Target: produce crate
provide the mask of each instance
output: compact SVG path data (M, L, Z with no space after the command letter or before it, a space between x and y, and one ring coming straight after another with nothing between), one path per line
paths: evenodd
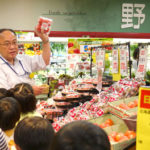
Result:
M111 150L123 150L132 144L136 142L136 138L131 138L133 139L129 139L121 142L111 142ZM128 130L129 130L125 124L124 123L122 124L118 124L114 126L106 128L105 130L108 135L109 135L113 132L115 132L113 131L120 133L118 132L123 132L124 133Z
M56 109L53 109L49 108L47 109L45 109L44 112L44 118L49 120L53 120L55 118L63 115L63 110L58 109L60 110Z
M108 114L110 113L106 114L105 114L99 117L88 120L88 121L93 123L98 124L104 123L107 119L111 119L114 123L113 127L114 126L117 124L122 124L125 122L123 120L112 114ZM107 126L106 128L108 128ZM105 128L104 127L104 129L105 129Z
M123 118L123 120L129 129L130 130L136 131L136 125L137 119L137 115L134 115L129 117Z
M125 98L127 99L122 99L117 101L111 102L108 103L109 112L121 118L129 117L135 115L136 115L137 111L137 107L131 108L127 110L120 108L119 105L120 104L124 103L127 104L130 102L134 101L134 100L138 99L138 96L133 96L135 97Z
M103 127L104 131L108 134L106 135L110 135L113 131L114 133L114 131L119 133L120 132L125 133L128 129L129 131L129 129L122 119L112 114L108 114L110 113L106 114L105 114L97 118L95 118L88 120L88 121L98 125L104 122L108 119L111 119L114 123L114 125L104 128ZM135 143L136 139L134 137L133 139L129 139L121 142L122 141L118 142L111 142L111 150L122 150L126 148L132 144Z

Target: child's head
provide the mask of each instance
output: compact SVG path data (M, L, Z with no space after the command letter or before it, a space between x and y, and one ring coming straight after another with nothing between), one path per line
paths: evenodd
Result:
M85 121L74 121L64 126L57 132L53 142L52 145L52 149L55 150L70 150L68 149L75 150L110 150L110 142L109 142L107 134L104 131L104 130L97 126L92 123Z
M16 123L20 118L20 106L19 104L14 98L10 97L4 97L6 98L2 98L0 101L0 128L4 131L12 129L15 127Z
M4 88L0 88L0 99L6 97L7 97L7 90Z
M10 90L11 96L12 96L18 101L21 106L21 111L24 115L25 114L29 112L33 112L36 108L36 103L37 101L35 96L33 92L32 86L30 84L26 83L20 83L16 85L15 86L15 87Z
M18 123L16 128L15 129L14 136L14 140L16 144L16 148L18 148L18 147L22 150L49 150L54 134L54 130L52 126L49 121L43 118L39 117L26 117Z

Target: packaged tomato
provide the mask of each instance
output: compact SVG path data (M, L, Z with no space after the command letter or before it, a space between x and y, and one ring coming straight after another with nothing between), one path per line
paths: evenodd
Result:
M38 21L37 30L41 32L41 28L42 29L45 31L43 32L49 34L51 29L51 25L53 21L54 20L44 17L40 17Z

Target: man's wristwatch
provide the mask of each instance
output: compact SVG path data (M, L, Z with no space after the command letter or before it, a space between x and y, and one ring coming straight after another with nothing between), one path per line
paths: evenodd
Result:
M49 43L49 40L45 40L47 41L42 41L43 44L45 44Z

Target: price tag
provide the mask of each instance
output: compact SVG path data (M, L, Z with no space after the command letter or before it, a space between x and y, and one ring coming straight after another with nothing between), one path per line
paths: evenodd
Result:
M150 87L142 87L140 88L139 97L138 107L137 124L137 130L136 145L136 149L139 150L148 150L149 148L149 141L150 125Z

